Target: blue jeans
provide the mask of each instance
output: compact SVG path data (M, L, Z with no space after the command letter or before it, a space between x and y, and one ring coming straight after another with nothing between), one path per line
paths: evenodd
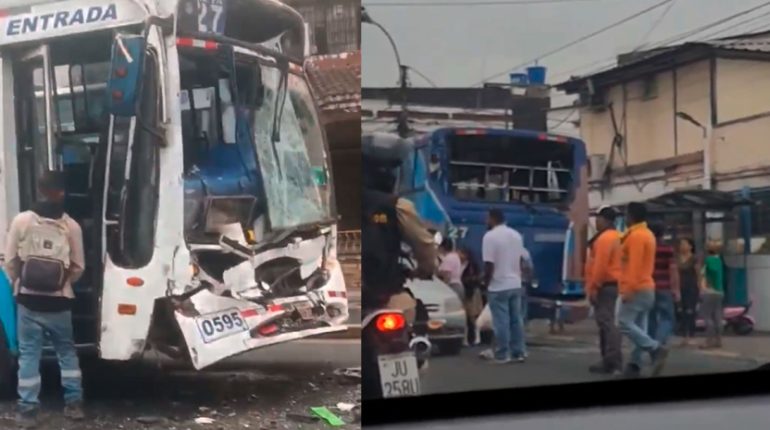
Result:
M655 296L655 303L650 315L649 327L648 334L660 343L666 345L674 330L675 322L675 301L672 291L656 291Z
M655 295L653 290L636 291L629 299L624 299L620 307L618 319L621 333L629 338L634 346L629 363L641 367L644 352L652 352L656 350L660 347L660 343L653 338L647 333L647 329L649 314L653 308L655 303Z
M81 373L74 343L71 311L47 313L32 311L19 304L18 311L19 370L18 377L18 392L20 399L19 404L21 411L27 411L35 409L39 406L39 397L41 386L40 363L44 341L47 337L51 340L57 355L60 368L65 403L70 404L82 401L82 394Z
M511 357L521 357L526 353L525 336L521 309L523 292L521 288L508 290L489 292L488 296L496 344L495 351L495 358L499 360L505 360Z

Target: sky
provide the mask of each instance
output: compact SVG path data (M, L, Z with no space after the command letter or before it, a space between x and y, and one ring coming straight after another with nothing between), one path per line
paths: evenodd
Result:
M514 4L483 6L378 6L389 3L477 3L483 0L362 0L370 15L390 32L400 52L402 62L423 73L439 86L470 86L495 73L504 72L495 82L506 82L511 67L537 58L545 53L656 4L662 0L561 0L560 4L551 0L540 0L541 4ZM609 64L617 54L634 50L643 43L655 43L713 22L746 9L768 2L764 0L673 0L673 6L665 5L622 25L554 55L540 60L539 64L548 68L548 83L559 83L573 74L581 74ZM399 77L392 49L383 33L374 26L362 25L363 87L394 86ZM770 29L770 4L755 12L692 36L696 39L711 35L720 37L755 29ZM413 86L428 86L428 82L417 76L411 76Z

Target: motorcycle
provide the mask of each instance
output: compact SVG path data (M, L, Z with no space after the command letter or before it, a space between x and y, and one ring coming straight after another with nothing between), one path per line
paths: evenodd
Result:
M384 304L390 302L390 297L378 297L372 294L364 294L364 317L362 323L362 396L364 400L416 396L421 394L420 373L426 369L432 346L427 336L428 330L429 314L424 304L412 294L407 287L402 291L409 294L416 303L414 322L409 324L403 310L386 309ZM404 265L404 280L411 277L412 269ZM435 233L434 240L440 243L441 237L440 233ZM402 257L408 259L408 248L404 248Z
M723 310L723 322L725 331L729 330L736 334L741 336L748 335L754 331L755 319L750 315L748 314L751 308L752 303L750 302L746 304L738 306L725 306ZM699 317L696 321L696 329L701 330L706 330L706 321Z
M426 336L415 334L415 325L409 325L403 311L391 309L380 309L367 314L362 322L362 393L364 400L412 396L419 395L421 391L420 382L420 371L427 363L427 358L432 347Z
M755 321L754 317L748 314L752 305L752 301L744 305L734 306L725 306L723 310L723 328L725 331L729 330L738 335L743 336L751 334L754 331ZM683 317L680 307L677 310L677 321L679 321L677 329L677 334L682 335L684 332L684 328L682 325ZM697 332L706 330L706 322L702 317L698 317L695 324Z

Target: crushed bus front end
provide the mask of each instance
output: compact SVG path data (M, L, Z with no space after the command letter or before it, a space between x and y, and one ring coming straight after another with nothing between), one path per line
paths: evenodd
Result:
M200 3L194 0L71 0L53 1L33 0L0 12L0 25L8 37L0 39L0 152L0 222L4 224L35 203L37 176L46 169L62 171L67 179L66 212L82 226L87 270L75 288L74 324L76 346L97 351L102 359L121 361L145 358L152 349L201 369L233 355L274 344L347 329L348 307L345 284L336 253L337 218L328 145L303 66L305 23L295 10L274 0L246 0ZM0 228L0 246L6 239Z

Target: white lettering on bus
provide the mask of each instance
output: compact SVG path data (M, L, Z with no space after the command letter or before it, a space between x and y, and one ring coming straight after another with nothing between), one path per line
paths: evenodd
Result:
M41 15L10 19L7 24L6 31L6 36L14 36L38 32L42 32L54 29L60 29L77 25L108 21L113 20L117 20L117 9L115 4L111 4L107 6L93 6L93 7L77 9L73 11L62 11L55 13L49 13Z

